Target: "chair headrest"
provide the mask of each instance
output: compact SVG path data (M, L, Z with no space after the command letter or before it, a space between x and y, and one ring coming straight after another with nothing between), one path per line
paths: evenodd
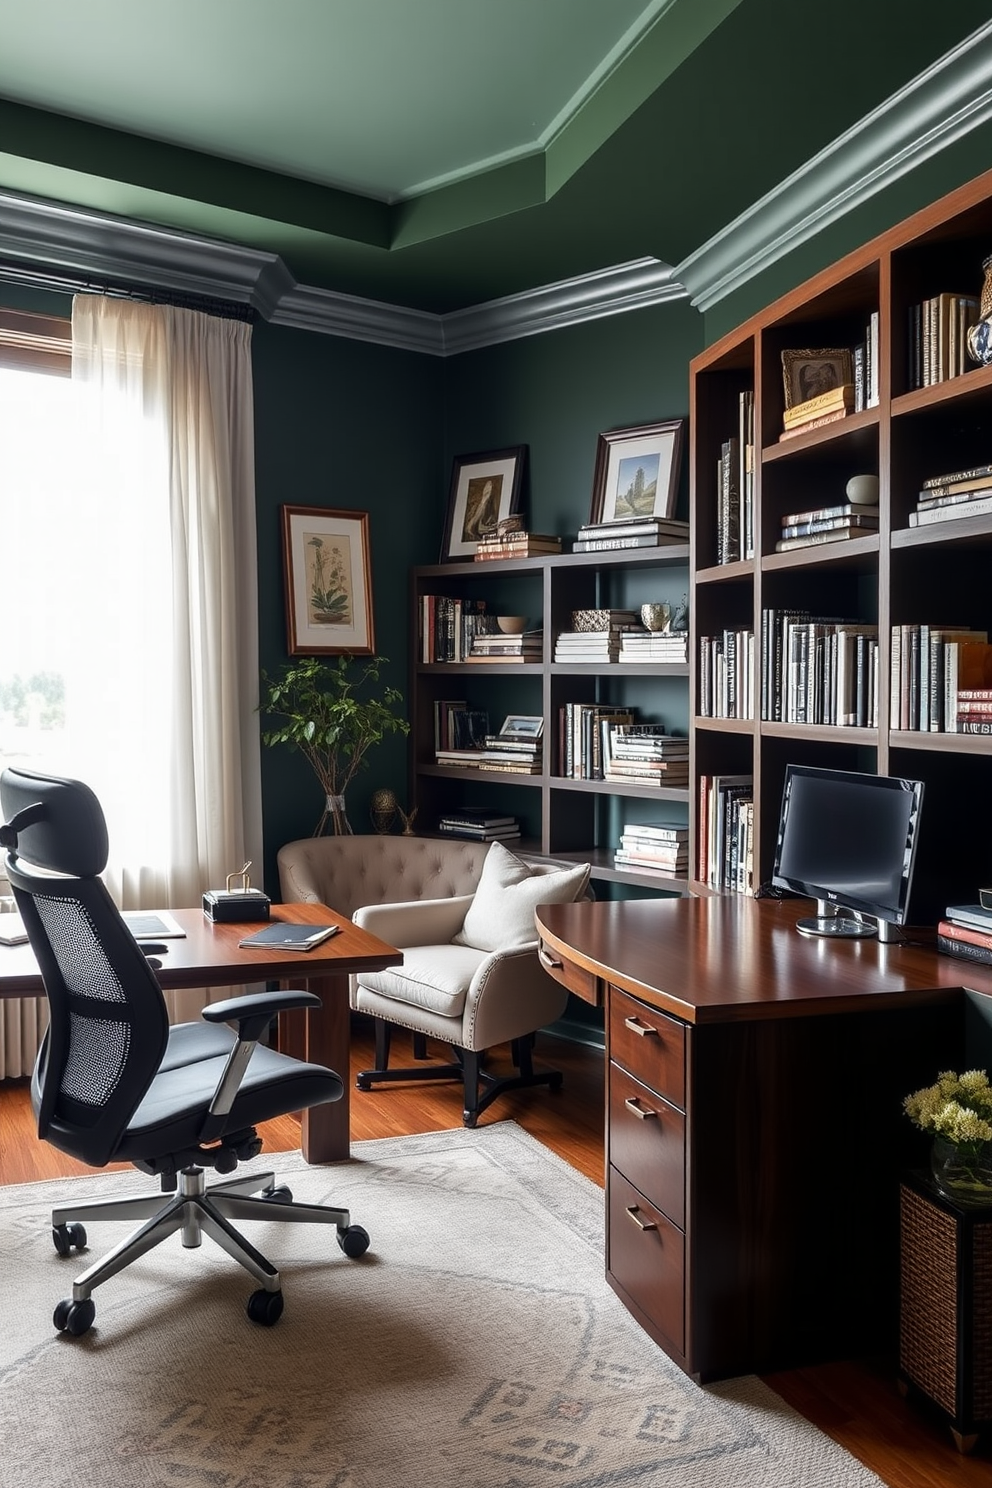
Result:
M4 822L0 829L0 846L39 868L81 878L98 877L107 865L109 842L105 818L98 799L89 787L80 781L8 767L0 776L0 801Z

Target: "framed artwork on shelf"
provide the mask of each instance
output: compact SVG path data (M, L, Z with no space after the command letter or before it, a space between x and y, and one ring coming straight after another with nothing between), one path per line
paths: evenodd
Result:
M442 562L474 558L479 540L496 535L499 523L519 511L521 488L526 445L493 452L459 456L454 459L446 520L440 556Z
M846 348L806 348L781 351L786 409L805 402L824 393L853 381L853 362L851 349Z
M368 512L287 506L281 507L288 650L290 655L352 654L374 655L374 642Z
M542 736L544 724L543 716L525 715L508 715L504 720L499 733L500 738L518 739L523 740L538 739Z
M614 430L600 434L597 448L590 522L594 524L650 518L672 518L677 498L685 420L675 419Z

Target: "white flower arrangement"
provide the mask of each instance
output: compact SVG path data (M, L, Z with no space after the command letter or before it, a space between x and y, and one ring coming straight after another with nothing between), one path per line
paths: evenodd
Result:
M987 1072L982 1070L970 1070L958 1075L951 1071L941 1072L936 1084L922 1089L905 1098L903 1105L907 1116L922 1130L932 1132L957 1146L992 1141L992 1089Z

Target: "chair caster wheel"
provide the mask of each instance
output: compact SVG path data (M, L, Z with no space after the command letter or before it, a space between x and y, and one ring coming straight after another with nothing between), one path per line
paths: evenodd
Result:
M289 1204L293 1202L293 1197L292 1192L287 1185L283 1184L262 1191L261 1197L270 1202L282 1204Z
M473 1129L477 1127L478 1119L478 1113L466 1110L463 1110L463 1127Z
M81 1336L89 1330L95 1318L95 1305L91 1299L78 1302L68 1299L64 1299L56 1305L53 1316L53 1324L58 1331L67 1333L73 1336Z
M273 1326L282 1315L284 1304L282 1291L270 1292L260 1288L252 1294L247 1305L247 1315L254 1322L267 1327Z
M372 1080L363 1075L356 1076L356 1088L361 1091L368 1092L372 1089Z
M342 1231L337 1231L337 1241L344 1254L353 1259L360 1257L368 1250L370 1243L370 1237L367 1231L361 1225L351 1225Z
M52 1236L55 1249L60 1255L65 1256L69 1255L72 1249L81 1250L85 1248L87 1243L87 1236L84 1226L79 1223L57 1225L52 1227Z

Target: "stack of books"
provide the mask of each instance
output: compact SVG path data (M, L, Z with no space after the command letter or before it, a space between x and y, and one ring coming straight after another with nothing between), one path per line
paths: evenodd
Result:
M847 502L786 514L781 520L781 536L775 547L776 553L851 537L864 536L879 530L879 510L877 505L863 505Z
M944 918L938 922L937 947L941 952L992 965L992 908L988 909L978 903L946 907Z
M968 371L971 365L967 347L968 329L979 318L980 306L978 298L945 292L927 299L909 308L908 345L908 383L911 390L933 385Z
M855 407L855 386L853 382L841 384L785 409L783 419L783 431L779 438L785 440L819 427L843 420Z
M924 482L918 496L916 511L909 514L909 526L917 527L975 515L987 515L992 512L992 464L985 464L931 478Z
M473 636L470 649L464 659L470 663L487 662L503 663L524 662L541 662L544 632L538 628L515 635L498 632L490 634L477 634Z
M649 823L625 824L614 858L615 867L636 869L641 872L655 873L665 877L685 877L688 871L688 827L674 822L661 821Z
M688 632L654 632L641 628L621 633L619 659L621 663L664 664L688 664Z
M556 536L531 533L521 530L504 533L498 532L490 537L482 538L477 545L474 561L479 562L507 559L516 559L558 554L562 551L562 539Z
M689 523L671 518L651 517L619 519L607 522L586 524L580 528L572 547L573 552L585 552L640 547L649 547L677 543L689 543Z
M603 779L610 781L657 785L665 788L682 789L688 787L689 739L666 734L663 723L613 723L607 731Z
M445 835L480 841L507 840L521 837L521 831L518 819L488 807L470 807L454 811L441 817L438 824L438 830Z
M519 774L541 774L541 762L539 753L535 756L532 752L512 750L503 746L491 747L485 744L482 748L458 749L437 749L436 754L436 764L444 767Z

